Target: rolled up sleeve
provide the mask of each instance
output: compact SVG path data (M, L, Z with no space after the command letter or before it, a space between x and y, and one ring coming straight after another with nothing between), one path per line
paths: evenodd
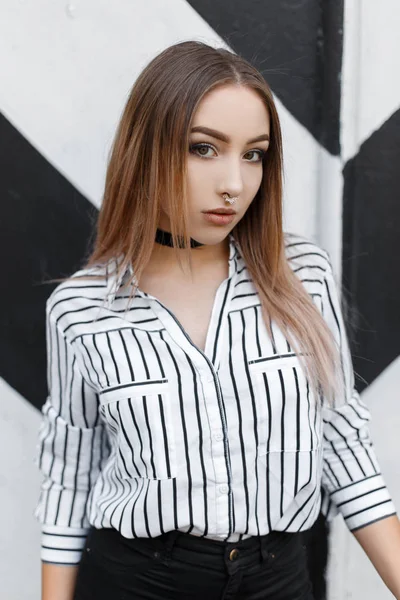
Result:
M109 446L105 430L98 413L98 397L94 388L84 379L72 346L59 329L49 301L46 306L47 377L49 394L42 408L42 414L34 462L43 476L40 495L33 515L42 523L42 539L41 558L43 562L73 565L79 563L90 525L87 516L87 504L90 491L101 469L102 462L109 452Z
M349 529L353 531L396 513L396 509L382 475L368 427L371 417L369 409L354 387L354 373L349 345L343 319L337 287L330 263L324 276L322 299L322 313L332 332L339 347L344 380L344 388L343 397L336 398L332 407L326 405L322 407L323 425L323 469L322 484L324 492L323 510L330 520L336 513L341 513Z

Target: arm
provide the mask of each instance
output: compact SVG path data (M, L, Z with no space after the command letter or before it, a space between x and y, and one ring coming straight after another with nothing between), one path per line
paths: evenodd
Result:
M353 532L355 537L366 553L384 582L388 588L398 600L400 599L400 522L397 516L395 515L369 525Z
M43 583L43 600L70 600L73 594L66 595L73 586L82 551L90 525L86 513L87 501L92 486L100 471L103 458L108 454L108 448L104 428L99 419L97 393L82 376L72 344L64 336L57 320L56 309L52 308L51 296L46 306L47 373L49 394L42 408L42 418L34 463L40 468L43 478L40 495L34 515L42 525L42 547L41 551Z
M73 598L78 570L78 566L64 566L42 562L42 600L72 600Z
M399 594L400 586L400 538L399 523L394 505L381 473L369 431L370 412L354 387L354 372L336 285L330 265L325 274L322 307L323 315L335 337L340 350L345 383L343 397L335 399L334 407L323 406L323 471L322 484L333 511L341 513L349 529L356 537L388 587Z

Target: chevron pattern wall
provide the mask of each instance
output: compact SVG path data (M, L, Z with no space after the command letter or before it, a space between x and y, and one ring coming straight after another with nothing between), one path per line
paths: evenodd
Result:
M225 45L253 62L262 72L274 91L282 121L285 149L285 228L314 238L330 252L338 276L343 278L343 291L359 391L366 390L395 362L399 354L400 315L398 308L400 294L399 255L395 248L400 236L400 171L397 166L400 146L400 84L392 74L399 72L400 55L396 31L400 25L400 8L394 0L387 0L385 10L350 0L271 0L267 2L230 0L132 0L65 2L3 0L0 27L0 234L3 273L0 300L0 386L0 438L2 442L0 469L1 501L0 575L6 600L33 599L40 595L39 528L32 516L40 481L32 461L41 407L46 396L44 305L55 284L47 282L52 278L68 275L79 267L90 246L94 225L100 204L108 151L118 119L131 85L144 65L167 45L187 39L198 39L214 45ZM326 599L327 524L320 518L308 538L316 600ZM16 577L22 563L26 577Z

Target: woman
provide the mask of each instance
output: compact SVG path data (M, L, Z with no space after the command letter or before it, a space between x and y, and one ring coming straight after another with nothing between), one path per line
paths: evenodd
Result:
M340 511L394 594L400 599L400 528L392 501L383 481L368 433L369 412L353 388L354 376L334 278L327 253L308 240L282 232L282 154L279 122L272 95L261 74L243 59L227 51L188 41L166 49L145 68L133 87L118 129L109 162L94 251L84 268L59 285L47 301L47 326L49 395L44 406L37 461L45 477L35 515L43 525L43 600L203 598L313 599L301 534L312 526L320 511L322 482L324 514Z

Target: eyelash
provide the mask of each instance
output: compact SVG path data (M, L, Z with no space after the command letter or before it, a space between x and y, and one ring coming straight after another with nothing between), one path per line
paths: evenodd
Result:
M215 151L215 149L211 144L205 143L197 143L195 144L191 144L189 147L189 151L193 154L194 154L200 158L205 159L207 160L211 158L211 157L204 156L196 153L197 148L205 147L210 148ZM246 154L250 152L257 152L261 158L257 161L252 160L247 162L257 163L262 162L262 161L266 154L266 151L261 149L253 149L255 150L250 150L246 152Z

